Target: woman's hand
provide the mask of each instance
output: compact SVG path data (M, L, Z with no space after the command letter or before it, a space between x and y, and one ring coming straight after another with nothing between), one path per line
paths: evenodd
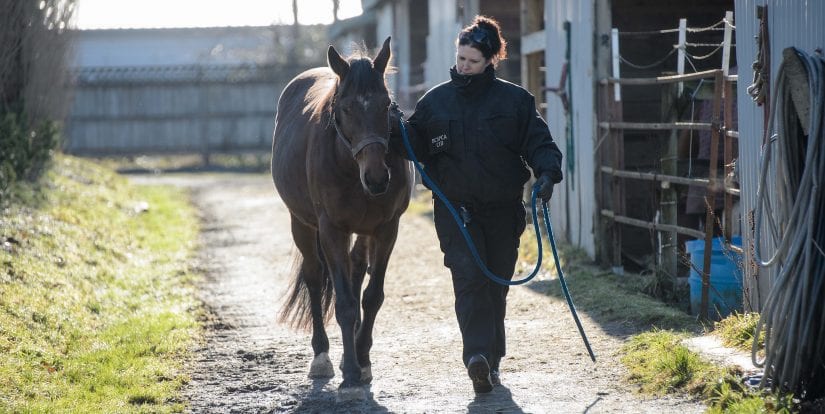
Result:
M389 129L390 135L401 135L400 126L400 122L403 121L404 113L399 108L396 102L392 102L389 107L388 114Z
M539 177L533 187L537 190L537 195L542 201L547 202L551 199L553 192L554 182L550 179L549 175L544 174Z

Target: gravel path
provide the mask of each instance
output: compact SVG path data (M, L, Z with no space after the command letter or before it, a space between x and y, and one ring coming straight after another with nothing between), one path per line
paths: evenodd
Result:
M672 397L644 399L622 380L626 373L615 354L627 333L615 327L598 325L580 308L580 316L598 359L591 363L564 301L538 293L546 283L558 283L541 275L528 286L511 288L508 309L508 355L502 362L502 385L489 395L475 396L461 361L460 337L452 306L453 298L449 273L444 267L430 218L408 214L402 218L400 234L387 274L385 302L377 318L372 355L374 377L366 401L335 404L340 375L324 381L306 378L312 355L309 332L295 332L274 321L289 282L294 252L287 213L267 175L140 176L139 181L175 184L189 189L204 219L200 263L206 276L202 283L200 297L211 313L203 341L190 368L192 380L185 392L194 413L279 413L283 412L442 413L701 413L706 408L698 402ZM341 356L340 332L333 319L328 327L333 363L337 368Z

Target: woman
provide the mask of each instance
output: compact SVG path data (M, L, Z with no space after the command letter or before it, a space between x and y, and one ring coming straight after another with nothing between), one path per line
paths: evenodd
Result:
M538 196L545 201L550 200L554 184L562 181L561 154L544 121L536 110L534 97L523 88L496 77L494 68L506 55L506 44L497 21L478 15L472 23L459 33L456 43L456 65L450 69L451 80L432 88L417 103L414 113L405 123L412 146L419 161L425 166L425 170L462 216L463 223L487 267L498 276L511 279L515 269L520 234L525 230L525 210L521 199L524 186L531 174L524 163L530 166L537 179ZM505 315L507 288L488 279L477 266L454 219L441 201L436 199L434 203L434 220L445 264L451 271L455 298L455 309L463 341L463 360L476 393L488 393L499 383L500 360L505 354ZM398 122L403 114L394 107L391 113L394 145L400 145Z

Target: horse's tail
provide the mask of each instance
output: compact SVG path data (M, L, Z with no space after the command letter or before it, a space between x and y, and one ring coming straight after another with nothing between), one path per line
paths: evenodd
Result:
M292 280L287 298L282 307L278 319L280 323L284 323L297 330L311 330L313 321L310 294L306 279L307 275L302 271L304 258L296 248L293 260ZM320 275L309 275L309 277L320 277L321 314L322 320L326 324L332 316L331 309L334 297L334 288L325 268Z

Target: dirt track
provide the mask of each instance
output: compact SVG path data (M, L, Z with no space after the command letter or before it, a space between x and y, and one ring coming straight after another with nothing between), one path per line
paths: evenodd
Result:
M309 333L295 332L276 323L275 316L289 282L293 250L287 213L267 175L145 176L139 181L164 182L189 188L204 220L200 261L205 275L200 296L213 315L206 325L205 342L190 367L192 380L186 391L192 413L311 412L494 413L698 413L705 410L702 404L677 398L642 399L622 379L625 373L615 354L626 334L611 326L601 326L588 317L586 308L578 310L599 361L593 364L588 357L564 301L537 293L548 283L558 283L541 275L528 286L511 288L508 309L508 355L502 362L502 385L488 395L475 397L461 362L459 334L452 307L450 274L444 267L430 218L408 214L403 217L398 241L388 269L385 301L377 320L372 357L373 380L366 401L335 404L336 390L341 380L340 371L330 380L312 380L306 377L312 355ZM337 368L341 356L340 332L334 320L328 327L333 363Z

